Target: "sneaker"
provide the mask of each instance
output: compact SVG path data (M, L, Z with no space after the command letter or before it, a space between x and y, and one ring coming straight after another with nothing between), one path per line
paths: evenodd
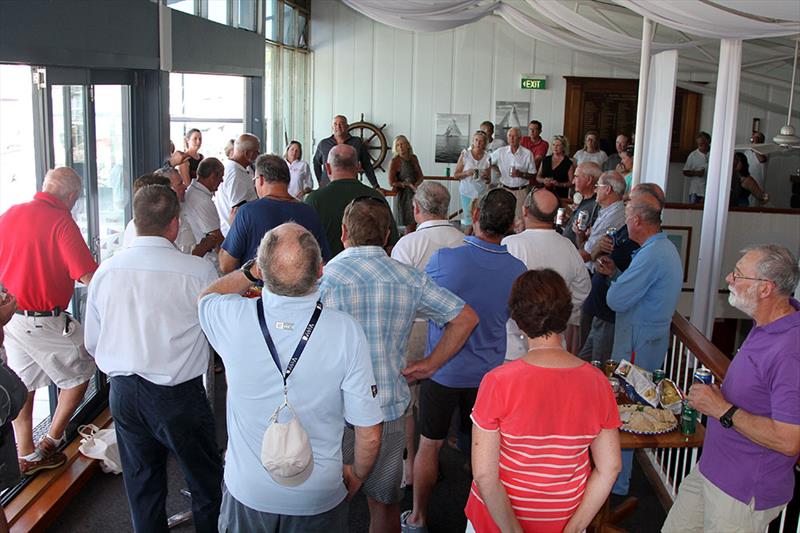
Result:
M407 510L402 513L400 518L401 528L401 533L428 533L427 526L418 526L410 524L407 521L413 511Z
M30 461L23 458L18 458L19 466L21 474L26 476L30 476L42 470L58 468L66 462L66 456L60 452L56 451L45 457L41 457L40 459Z
M47 435L45 435L39 442L36 448L42 458L47 458L54 454L58 452L58 448L63 442L63 435L62 437L62 441L57 441Z

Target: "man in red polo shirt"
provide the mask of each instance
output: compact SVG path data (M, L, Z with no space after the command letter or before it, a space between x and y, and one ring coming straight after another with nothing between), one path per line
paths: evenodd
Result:
M549 143L545 140L541 138L542 124L537 120L532 120L528 126L528 131L529 135L521 139L520 144L529 150L533 153L535 165L538 172L538 170L542 161L547 154L549 147ZM535 184L532 180L532 184L535 185Z
M29 392L27 401L14 423L21 473L30 475L40 470L59 467L67 458L56 449L64 442L64 431L69 420L84 396L89 380L95 371L95 365L83 346L83 331L80 324L64 312L72 296L75 279L88 285L97 266L71 214L71 210L80 196L82 187L81 179L72 168L60 167L49 171L44 178L43 191L35 194L33 201L12 206L0 218L0 280L17 299L17 311L5 328L5 344L9 365L21 378ZM47 435L34 447L32 434L32 411L35 390L48 385L52 381L61 389L56 410Z

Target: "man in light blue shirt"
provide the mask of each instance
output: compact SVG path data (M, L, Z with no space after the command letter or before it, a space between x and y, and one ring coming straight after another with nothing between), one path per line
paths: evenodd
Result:
M117 253L96 271L89 287L85 325L85 344L88 352L94 356L98 367L111 378L109 405L114 419L125 485L135 532L140 533L167 530L165 503L167 494L166 462L169 451L177 458L192 496L193 521L198 532L216 532L221 498L222 462L215 439L214 420L203 386L202 377L208 367L209 348L197 318L197 295L216 278L216 271L211 263L201 258L181 253L173 244L179 232L179 206L177 194L164 185L147 185L136 193L133 206L137 237L129 248Z
M406 344L415 316L421 316L444 328L445 334L422 365L419 378L428 377L453 356L464 343L478 320L471 308L449 291L439 286L423 273L388 257L383 249L388 239L392 220L391 213L385 201L371 197L361 197L354 200L345 208L342 223L342 239L345 249L325 266L321 287L323 305L350 313L364 328L372 359L384 421L380 455L372 473L363 486L370 506L371 530L384 532L399 531L403 449L405 445L405 413L411 399L407 382L401 371L405 365ZM346 463L352 433L346 430L344 447Z
M270 416L284 400L284 383L258 324L257 301L240 296L252 284L251 277L262 277L265 283L262 297L266 326L273 340L282 369L286 369L321 296L317 287L322 262L320 249L314 236L299 224L286 223L266 233L259 246L255 266L252 261L209 286L200 298L200 323L210 342L225 362L228 386L227 409L228 443L219 531L278 531L317 531L346 532L347 526L347 496L355 493L371 470L379 449L382 416L366 338L360 325L349 316L326 305L286 383L289 405L309 436L314 466L309 478L293 487L278 483L262 466L262 440L270 422ZM355 427L355 461L350 465L342 466L342 437L345 420ZM292 417L283 410L277 422L284 423Z
M641 245L633 254L633 258L627 270L619 275L612 260L607 256L602 257L597 266L598 272L610 276L613 280L607 294L607 304L616 314L615 330L612 358L618 361L624 358L649 371L662 367L668 347L671 320L677 304L683 281L682 263L676 248L661 230L661 212L664 206L657 194L643 188L635 189L625 210L629 238ZM623 468L611 492L623 496L628 493L632 462L632 450L623 450Z
M487 372L503 363L506 352L506 324L510 318L508 304L512 286L518 277L527 271L525 264L511 255L501 241L512 230L515 217L516 198L511 192L501 189L494 189L484 194L472 217L475 235L465 238L465 245L457 248L441 249L434 253L425 269L434 281L462 298L477 312L480 322L461 349L420 386L420 443L414 466L414 510L403 514L405 525L413 527L426 526L428 501L436 482L438 470L438 456L448 432L455 408L459 408L463 428L471 412L481 380ZM428 351L442 342L444 331L436 324L430 324L428 339ZM404 373L410 377L425 378L417 370L425 366L426 359L409 365Z

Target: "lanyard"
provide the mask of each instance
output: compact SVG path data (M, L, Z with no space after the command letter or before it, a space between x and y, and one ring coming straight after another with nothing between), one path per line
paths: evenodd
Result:
M285 372L282 371L276 348L266 325L262 299L258 297L257 304L258 318L261 329L273 360L282 376L284 385L284 394L286 394L287 385L287 381L298 361L318 321L323 307L321 301L317 302L314 312L288 364Z

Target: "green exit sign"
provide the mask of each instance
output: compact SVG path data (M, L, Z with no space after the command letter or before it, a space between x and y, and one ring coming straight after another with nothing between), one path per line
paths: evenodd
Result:
M538 90L542 90L546 89L546 77L527 77L523 76L521 80L521 89Z

